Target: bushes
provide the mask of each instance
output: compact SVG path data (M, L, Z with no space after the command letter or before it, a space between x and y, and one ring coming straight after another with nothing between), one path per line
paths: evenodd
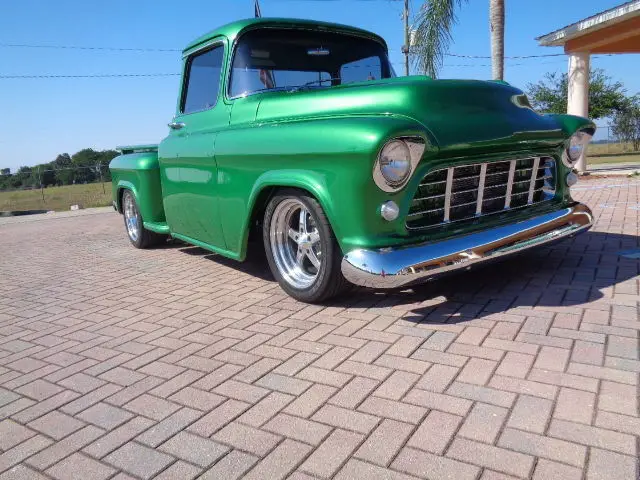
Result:
M8 168L0 169L0 190L7 190L35 188L66 185L90 183L102 181L109 182L111 178L108 164L119 152L112 150L98 151L88 148L80 151L71 156L65 153L57 156L54 161L32 167L21 166L16 173L11 174Z

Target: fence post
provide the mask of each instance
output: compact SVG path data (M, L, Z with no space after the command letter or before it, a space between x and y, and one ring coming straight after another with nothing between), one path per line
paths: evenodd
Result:
M45 206L45 202L43 186L42 177L41 168L39 165L38 169L38 173L39 181L41 189L41 193L43 206Z
M100 161L97 165L98 170L100 178L100 181L102 185L103 189L103 194L106 194L105 187L103 179L101 164L101 162Z

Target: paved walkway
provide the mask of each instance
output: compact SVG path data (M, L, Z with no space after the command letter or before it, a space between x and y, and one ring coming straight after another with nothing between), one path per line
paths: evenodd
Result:
M639 247L640 181L625 178L581 180L574 194L594 208L598 221L592 232L490 268L456 276L413 291L386 294L362 290L327 306L308 306L289 299L271 279L264 264L238 264L178 243L152 252L133 249L126 240L121 218L114 212L1 225L0 274L0 479L187 479L278 478L405 479L636 479L639 431L638 392L639 268L634 252Z

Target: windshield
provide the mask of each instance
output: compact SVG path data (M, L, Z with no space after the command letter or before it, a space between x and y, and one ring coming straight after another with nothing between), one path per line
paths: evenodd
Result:
M394 77L395 75L382 45L374 40L345 34L307 30L279 29L259 29L244 34L239 40L233 60L229 93L231 97L236 97L264 91L324 88L342 84Z

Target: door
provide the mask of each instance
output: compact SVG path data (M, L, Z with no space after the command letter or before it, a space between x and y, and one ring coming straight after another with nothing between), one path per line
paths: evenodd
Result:
M201 49L187 57L184 64L183 85L176 116L170 125L171 129L169 136L162 141L159 147L159 158L165 211L167 222L171 231L219 248L226 249L221 228L217 197L217 167L214 154L215 139L218 131L229 125L230 109L222 100L221 90L224 60L224 44L220 41Z

